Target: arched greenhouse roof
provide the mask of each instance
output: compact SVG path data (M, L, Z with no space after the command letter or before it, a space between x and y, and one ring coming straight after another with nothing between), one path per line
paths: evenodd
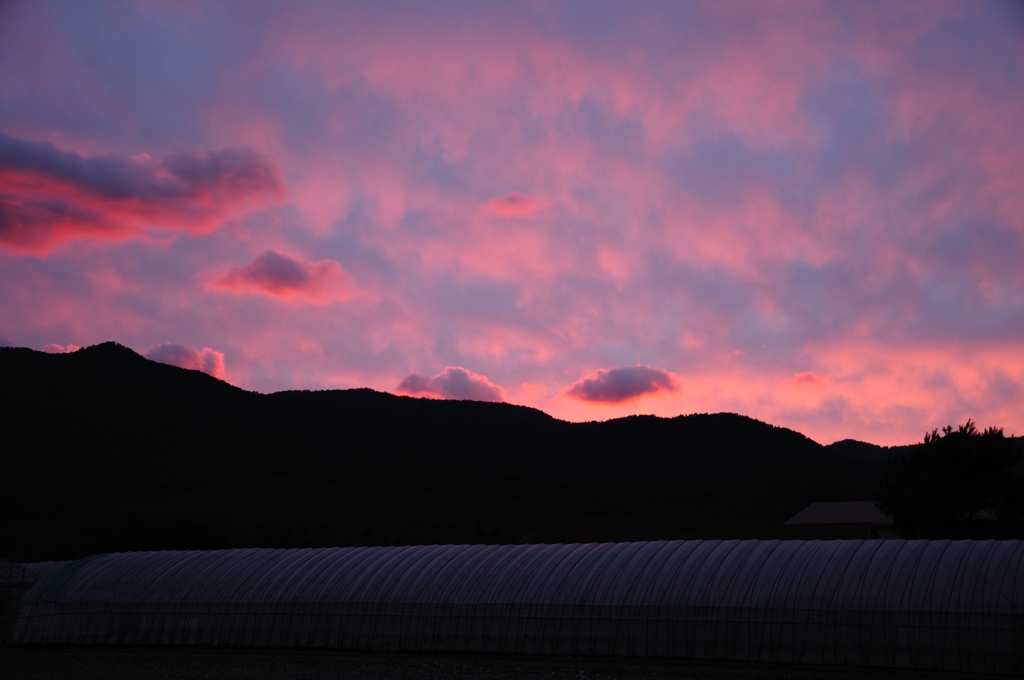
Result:
M555 545L467 545L281 550L263 549L127 553L94 556L55 568L26 593L10 641L15 644L184 644L408 651L458 651L646 656L839 664L1017 673L1024 671L1024 545L1019 541L915 541L891 540L785 541L732 540Z

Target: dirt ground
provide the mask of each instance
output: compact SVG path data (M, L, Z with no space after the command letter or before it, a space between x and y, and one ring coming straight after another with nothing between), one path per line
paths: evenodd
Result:
M542 680L662 680L706 678L710 680L771 679L816 680L948 680L965 677L992 677L925 672L764 664L717 663L552 657L471 656L400 654L374 654L313 651L137 648L129 649L64 648L58 649L0 647L0 679L7 680L207 679L312 680Z

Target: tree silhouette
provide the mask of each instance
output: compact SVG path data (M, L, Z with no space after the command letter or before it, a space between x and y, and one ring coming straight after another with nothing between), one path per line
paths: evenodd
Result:
M876 495L880 509L893 516L896 530L903 538L998 538L1021 537L1023 499L1021 477L1010 468L1020 460L1020 453L1011 440L1005 437L1002 430L994 427L979 431L973 422L969 420L955 430L950 426L926 434L922 443L890 459L883 482Z

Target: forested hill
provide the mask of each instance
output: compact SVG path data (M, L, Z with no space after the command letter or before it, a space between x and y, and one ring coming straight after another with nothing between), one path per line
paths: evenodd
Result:
M0 556L21 560L71 558L98 551L163 548L273 547L478 541L516 541L528 530L660 529L707 524L760 524L781 522L811 501L868 498L881 470L879 462L852 460L797 433L734 414L689 415L669 419L643 416L588 423L566 423L535 409L505 404L414 399L365 389L261 394L245 391L201 373L156 363L112 342L54 356L21 348L0 348L0 405L4 438Z

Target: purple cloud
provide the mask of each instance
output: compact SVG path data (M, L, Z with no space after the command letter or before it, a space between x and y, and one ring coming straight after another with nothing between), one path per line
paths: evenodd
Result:
M150 360L191 370L198 370L217 378L222 378L224 374L224 354L204 346L201 350L189 345L171 342L165 342L150 349L144 356Z
M346 298L345 286L346 278L341 267L337 262L330 260L307 262L280 251L267 250L246 266L234 269L210 286L238 293L263 294L286 300L304 299L310 302L320 303Z
M631 400L647 394L678 391L681 387L679 380L673 373L646 365L636 365L631 367L600 369L576 382L567 389L566 394L578 400L591 402L618 403Z
M449 366L441 373L431 377L415 374L408 375L397 388L399 392L414 396L430 396L443 399L468 400L497 402L505 400L505 392L501 387L489 381L486 376L473 373L463 367Z
M230 209L253 199L275 198L284 194L277 171L265 158L247 149L229 149L200 154L178 153L159 160L144 154L129 158L112 155L85 156L59 149L49 142L15 138L0 132L0 176L4 177L0 195L0 246L19 252L45 253L72 239L85 237L123 240L148 227L180 229L200 233L214 228Z

